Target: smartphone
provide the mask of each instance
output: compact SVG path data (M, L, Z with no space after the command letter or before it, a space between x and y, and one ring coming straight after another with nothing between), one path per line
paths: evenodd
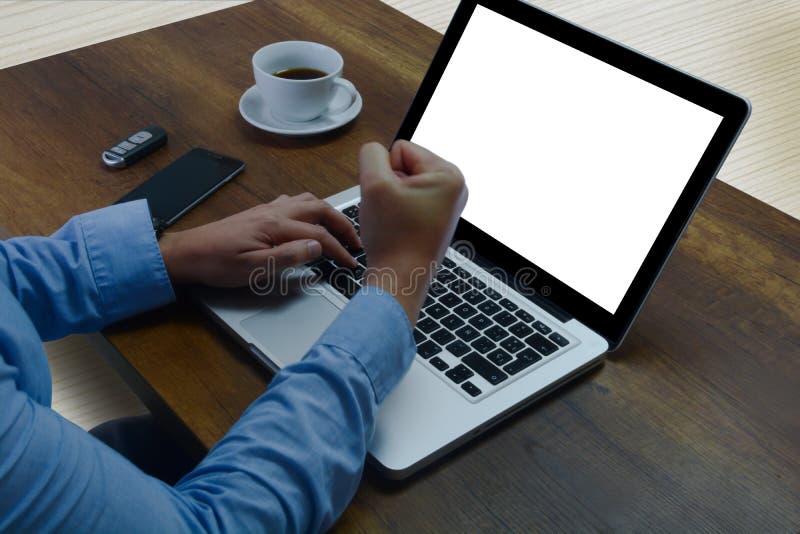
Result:
M173 224L182 216L245 169L245 165L242 161L215 153L203 148L194 148L117 201L117 204L140 199L147 199L155 228L158 233Z

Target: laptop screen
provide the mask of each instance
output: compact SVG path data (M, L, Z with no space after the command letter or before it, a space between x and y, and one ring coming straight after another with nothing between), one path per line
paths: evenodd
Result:
M614 314L723 118L719 115L490 10L477 5L411 139L456 164L464 174L471 195L462 217L607 311Z

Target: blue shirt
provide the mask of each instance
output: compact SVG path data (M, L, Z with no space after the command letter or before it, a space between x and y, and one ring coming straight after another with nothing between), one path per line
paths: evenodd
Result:
M0 531L91 531L114 532L254 531L293 532L322 530L331 526L353 496L359 482L378 407L409 367L415 351L409 322L395 298L368 287L354 298L301 361L282 370L227 434L194 470L172 487L141 472L126 459L50 409L51 380L42 342L76 332L96 331L107 324L175 299L152 227L146 202L138 201L76 216L50 237L25 237L0 242Z

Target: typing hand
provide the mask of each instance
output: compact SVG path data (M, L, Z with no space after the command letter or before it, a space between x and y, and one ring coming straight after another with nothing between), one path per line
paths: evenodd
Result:
M450 243L456 224L467 200L467 191L463 177L457 167L425 149L407 141L397 141L389 152L376 142L362 146L359 162L359 175L362 197L360 211L361 234L369 263L363 283L380 287L394 295L406 311L412 325L415 323L434 271Z
M343 266L352 267L357 264L344 246L354 249L361 248L361 242L354 228L342 214L309 192L292 197L283 195L268 204L260 205L212 223L185 231L167 233L162 236L159 243L167 270L174 283L197 283L221 287L234 287L246 285L252 272L259 268L266 268L267 273L274 274L288 267L313 261L324 254Z

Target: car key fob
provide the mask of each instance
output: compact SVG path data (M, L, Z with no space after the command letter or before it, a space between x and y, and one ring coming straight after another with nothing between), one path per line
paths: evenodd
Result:
M102 154L102 159L103 163L110 167L119 168L124 168L129 166L166 144L167 138L166 130L158 126L153 125L145 128L131 135L114 146L106 150Z

